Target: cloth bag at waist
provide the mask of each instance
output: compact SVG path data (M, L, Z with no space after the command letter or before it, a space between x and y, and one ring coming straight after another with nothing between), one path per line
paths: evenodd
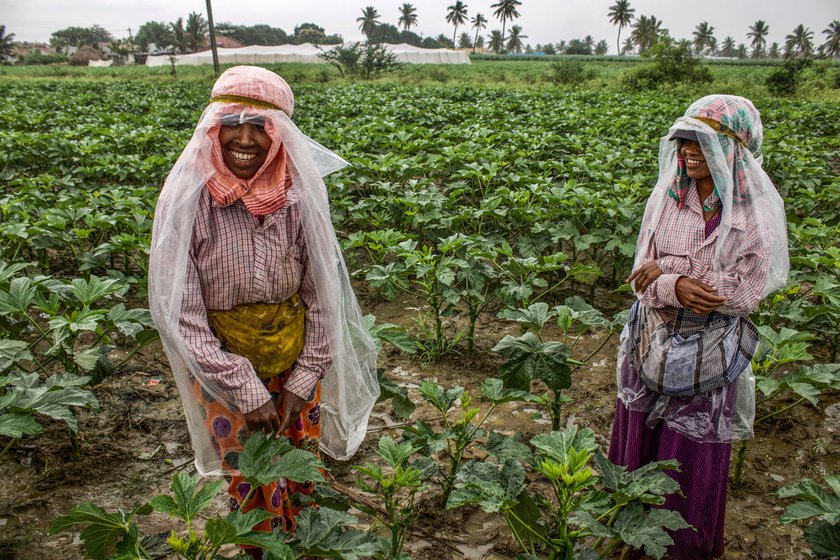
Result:
M682 308L649 308L637 301L631 309L627 325L627 335L622 341L623 349L646 386L663 395L686 397L710 392L735 380L750 363L757 350L759 339L758 331L749 318L713 312L707 315L699 315Z
M301 354L304 343L305 306L297 293L283 303L255 303L238 305L229 310L208 310L208 318L211 329L221 342L225 350L247 358L254 367L258 376L262 379L269 379L289 369Z

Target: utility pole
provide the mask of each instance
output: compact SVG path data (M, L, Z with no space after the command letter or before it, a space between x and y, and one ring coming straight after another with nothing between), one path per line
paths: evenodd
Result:
M215 77L219 77L220 72L216 39L215 35L214 22L212 13L211 0L206 0L210 41L212 53Z

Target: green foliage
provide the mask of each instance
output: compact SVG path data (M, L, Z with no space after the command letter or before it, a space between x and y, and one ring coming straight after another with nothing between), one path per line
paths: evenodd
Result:
M434 471L430 462L421 460L412 464L407 460L417 449L409 442L396 443L388 435L379 439L377 454L386 463L385 467L368 463L364 466L353 466L356 470L370 479L361 479L359 483L362 489L378 497L383 505L384 513L378 510L370 511L384 526L388 534L382 541L380 549L372 556L377 559L402 560L409 557L402 552L408 530L418 513L415 508L415 499L424 482Z
M579 85L595 77L596 75L595 71L582 62L574 60L562 60L551 65L551 72L546 79L554 84L563 85Z
M796 93L801 84L803 71L812 64L811 58L786 58L783 64L772 71L765 80L765 84L769 92L774 95L785 96L790 96Z
M319 56L328 63L337 68L342 75L351 78L372 79L394 70L398 66L397 57L384 44L367 42L366 44L352 43L347 47L339 45L327 50L323 50Z
M516 459L509 456L494 463L488 461L467 463L458 475L455 488L447 503L448 509L474 503L489 513L498 513L505 519L522 551L529 557L543 551L548 552L550 558L565 559L576 558L576 546L584 545L596 552L598 557L608 556L620 543L625 543L661 559L672 540L666 531L684 528L688 526L678 513L662 509L646 509L646 505L663 503L665 496L679 491L677 483L662 471L678 469L678 464L672 461L652 463L632 472L611 463L598 450L592 430L571 427L537 436L530 441L536 451L526 460L530 470L554 490L549 497L542 489L530 489L526 483L527 470Z
M815 554L822 557L835 557L840 555L840 476L833 475L825 477L825 483L829 486L831 493L826 492L823 487L809 479L805 479L779 489L776 494L781 498L794 498L802 500L794 503L787 507L780 519L782 523L790 523L817 518L805 530L805 537Z
M644 53L654 62L650 65L635 69L627 74L623 80L625 85L634 90L657 89L661 87L684 83L697 85L712 82L712 75L708 68L700 63L699 59L694 55L690 44L675 43L672 39L661 38L649 49Z

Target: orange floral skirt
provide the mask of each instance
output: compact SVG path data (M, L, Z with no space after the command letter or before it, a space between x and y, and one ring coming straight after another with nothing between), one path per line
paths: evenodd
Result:
M240 453L248 436L252 433L248 428L242 415L233 413L201 388L200 383L194 382L194 391L203 412L206 425L211 436L212 443L226 470L237 471ZM253 528L259 531L272 532L275 527L292 533L296 526L296 516L304 506L301 502L300 495L310 495L314 488L313 482L297 483L279 479L269 484L260 486L250 498L243 512L260 507L273 516ZM284 434L293 445L319 455L321 386L319 381L316 386L314 398L306 404L299 418ZM233 475L229 477L230 510L237 510L252 488L241 475ZM280 374L263 381L275 401L278 399L290 369Z

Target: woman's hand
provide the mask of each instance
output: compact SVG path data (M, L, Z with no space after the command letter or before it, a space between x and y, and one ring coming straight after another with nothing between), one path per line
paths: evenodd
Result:
M282 409L282 421L278 433L282 434L294 424L300 416L307 401L289 391L284 389L276 401L276 408L277 413L279 416Z
M244 414L244 418L249 429L253 432L262 431L268 434L275 432L280 433L281 422L273 401L269 400L258 408L250 412Z
M695 279L683 276L677 280L675 287L675 294L678 300L683 307L697 314L707 314L718 309L721 305L727 301L727 298L717 295L717 288Z
M630 282L635 281L635 290L639 293L643 293L652 282L663 274L656 261L649 261L638 268L627 278L626 282Z

